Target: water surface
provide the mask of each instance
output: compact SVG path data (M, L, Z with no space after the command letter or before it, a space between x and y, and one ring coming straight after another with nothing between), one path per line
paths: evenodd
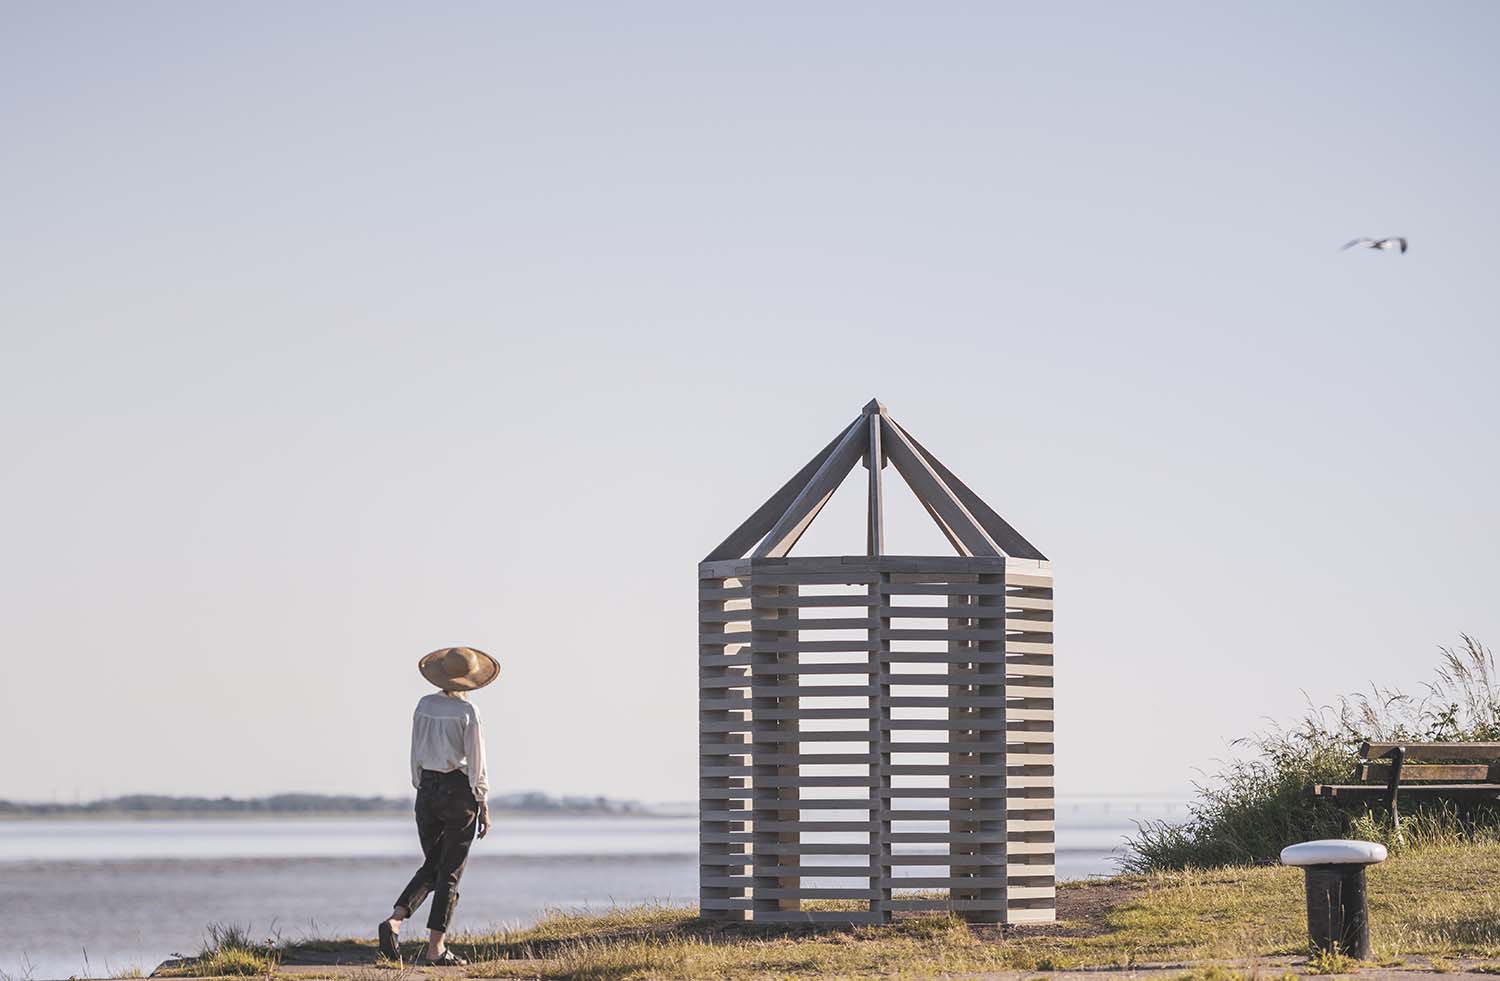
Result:
M138 967L147 972L173 953L195 953L208 923L247 925L258 935L291 938L370 933L421 859L410 817L364 817L182 818L155 820L47 819L0 821L0 972L35 981ZM477 931L529 923L547 908L593 908L655 900L684 904L697 900L697 825L693 817L617 817L499 816L489 837L476 844L463 881L456 929ZM1152 800L1059 801L1058 814L1058 871L1061 879L1111 874L1123 840L1139 819L1182 816L1181 804Z

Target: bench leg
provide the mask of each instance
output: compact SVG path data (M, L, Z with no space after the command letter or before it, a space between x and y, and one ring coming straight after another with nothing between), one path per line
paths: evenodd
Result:
M1318 950L1328 952L1337 951L1360 960L1369 959L1370 949L1364 866L1352 864L1328 864L1305 867L1309 940Z
M1400 779L1405 757L1405 747L1397 747L1389 755L1391 767L1387 790L1388 804L1391 817L1393 830L1399 831L1400 821L1398 806L1398 796Z

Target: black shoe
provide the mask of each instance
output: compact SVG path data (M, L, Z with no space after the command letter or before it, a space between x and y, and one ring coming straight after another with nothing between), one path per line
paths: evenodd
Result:
M378 946L380 954L388 959L399 963L401 958L396 931L392 929L388 921L382 921L378 928Z
M452 949L445 949L442 955L436 958L427 958L424 954L423 963L430 966L464 966L468 964L466 960L453 953Z

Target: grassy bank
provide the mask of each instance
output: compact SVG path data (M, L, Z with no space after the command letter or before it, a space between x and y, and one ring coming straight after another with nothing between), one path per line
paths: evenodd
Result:
M1349 836L1383 842L1393 849L1439 843L1500 842L1500 805L1480 802L1459 810L1452 801L1406 799L1401 833L1397 834L1381 801L1341 803L1309 795L1312 784L1349 782L1359 762L1359 748L1364 741L1466 742L1500 740L1500 675L1491 651L1477 639L1463 634L1459 646L1441 648L1432 679L1415 696L1394 688L1372 687L1368 692L1340 696L1333 705L1310 709L1303 719L1236 742L1247 755L1229 761L1220 772L1200 786L1186 822L1153 821L1144 823L1132 839L1124 870L1139 873L1275 862L1283 846L1300 841Z
M1171 872L1067 884L1059 890L1060 923L1005 932L937 915L913 915L881 928L777 928L703 923L689 907L629 907L601 914L555 913L529 928L461 939L452 946L472 961L470 977L629 979L633 978L723 978L963 975L1004 971L1046 972L1085 967L1228 962L1272 975L1286 971L1289 957L1302 972L1306 941L1301 871L1276 866ZM1442 844L1406 850L1370 872L1372 928L1377 964L1438 967L1460 961L1500 972L1500 891L1486 885L1500 881L1500 844ZM179 965L173 974L198 977L237 964L244 973L261 974L295 965L366 964L362 977L385 976L370 940L289 943L261 962L209 950L204 962ZM410 941L403 949L414 956L420 944Z

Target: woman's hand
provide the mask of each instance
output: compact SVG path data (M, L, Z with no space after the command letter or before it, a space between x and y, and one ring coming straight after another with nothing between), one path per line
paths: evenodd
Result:
M477 819L477 836L481 839L485 837L490 827L490 815L487 801L480 803Z

